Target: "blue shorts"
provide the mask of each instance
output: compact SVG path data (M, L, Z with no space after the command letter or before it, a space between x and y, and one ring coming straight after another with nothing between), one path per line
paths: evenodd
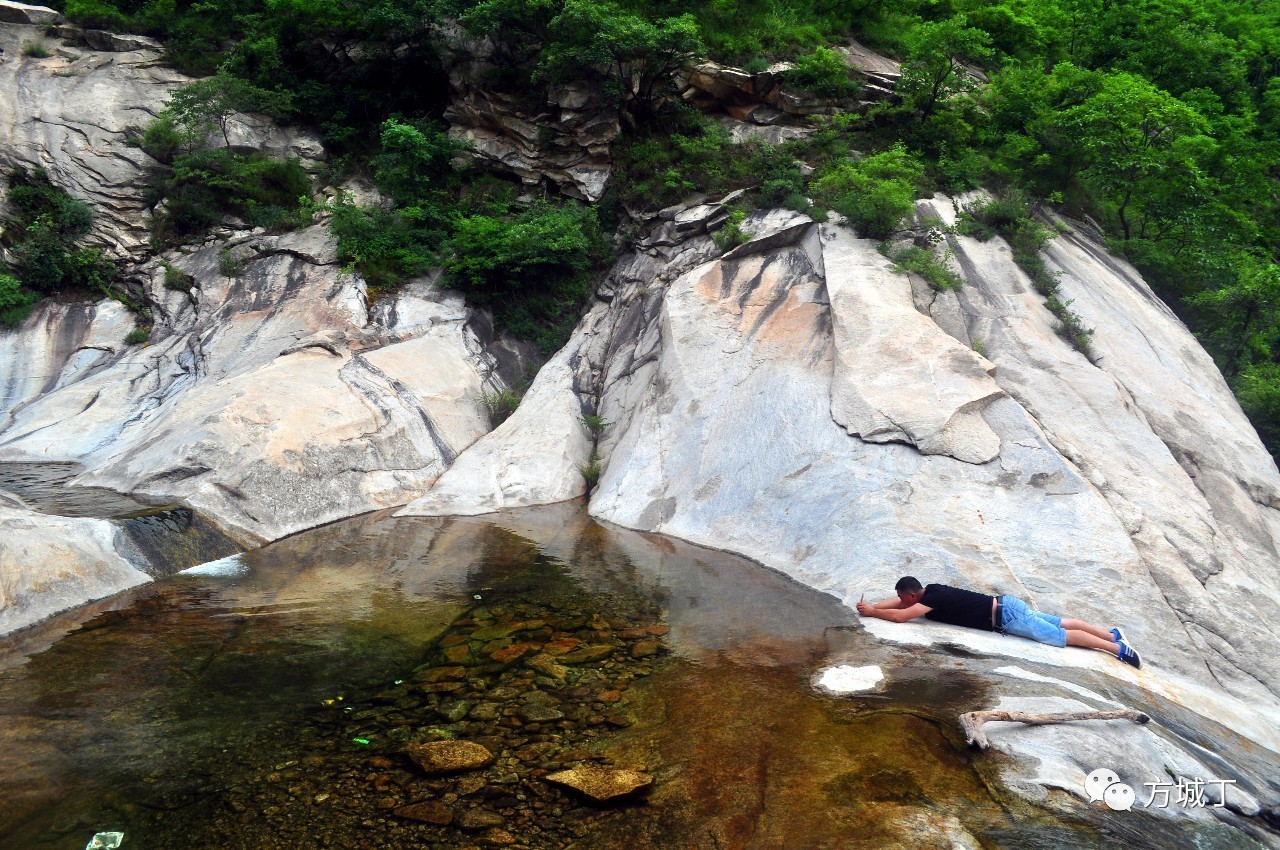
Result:
M1054 646L1061 647L1066 646L1066 631L1061 625L1062 618L1033 610L1020 598L1010 595L1002 595L999 599L1002 606L1002 623L1000 631Z

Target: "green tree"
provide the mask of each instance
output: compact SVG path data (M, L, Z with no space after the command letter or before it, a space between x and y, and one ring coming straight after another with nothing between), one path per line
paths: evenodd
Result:
M407 121L393 117L383 123L380 136L381 152L372 161L376 186L401 206L413 205L421 199L430 198L446 185L457 182L452 163L452 159L467 149L467 144L450 139L442 127L423 121Z
M1188 303L1211 314L1216 327L1207 340L1218 351L1226 377L1231 381L1246 367L1255 363L1271 361L1273 354L1273 344L1280 330L1280 265L1248 258L1240 260L1236 277L1226 285L1200 292L1187 299Z
M183 133L188 149L202 147L205 139L215 130L220 131L226 147L230 147L228 127L229 119L237 113L259 113L275 119L284 119L292 110L292 96L286 91L270 90L256 86L244 79L225 71L220 71L214 76L194 82L173 92L161 116L169 118Z
M969 26L965 16L959 15L942 21L921 23L908 38L908 54L902 66L902 75L894 90L902 97L905 105L919 112L921 121L927 121L945 100L974 90L979 83L963 66L964 61L979 62L992 56L987 33Z
M1126 242L1133 235L1128 209L1133 201L1151 190L1150 182L1166 179L1177 171L1194 172L1197 160L1213 142L1203 135L1206 128L1205 120L1193 109L1145 80L1127 73L1106 75L1099 91L1084 102L1062 113L1056 124L1059 133L1072 141L1084 153L1089 178L1103 195L1114 203L1114 213Z
M603 0L568 0L549 25L549 42L543 50L537 71L538 77L556 83L565 83L604 71L609 75L608 87L611 93L633 117L645 118L651 115L658 100L672 90L672 75L679 68L703 52L704 47L696 20L689 14L650 21Z

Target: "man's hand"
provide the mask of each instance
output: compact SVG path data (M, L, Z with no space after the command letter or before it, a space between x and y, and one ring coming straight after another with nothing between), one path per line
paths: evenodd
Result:
M872 604L863 602L856 603L856 609L861 616L876 616L877 609Z

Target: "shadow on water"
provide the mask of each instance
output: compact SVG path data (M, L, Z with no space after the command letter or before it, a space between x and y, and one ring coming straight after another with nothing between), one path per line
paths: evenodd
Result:
M104 611L24 660L14 643L0 685L0 848L82 848L95 830L123 830L127 848L471 847L590 848L1168 847L1186 837L1136 817L1118 832L1114 821L1038 808L1000 788L988 755L981 765L962 744L955 713L981 706L986 685L951 656L879 645L839 603L738 557L594 523L574 504L478 518L391 520L376 514L321 528L156 584L123 608ZM886 691L840 700L815 693L805 683L836 642L842 656L892 668ZM655 780L644 792L608 803L595 803L544 778L550 773L590 765L643 770ZM487 767L451 774L428 774L406 754L406 744L451 739L479 742L497 757Z

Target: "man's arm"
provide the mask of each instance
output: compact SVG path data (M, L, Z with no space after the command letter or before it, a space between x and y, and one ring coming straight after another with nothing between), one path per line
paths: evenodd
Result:
M925 615L931 611L932 607L917 603L906 608L892 609L883 609L867 603L858 603L857 610L861 615L874 617L900 623Z
M903 607L903 602L900 598L896 597L872 604L871 607L882 610L891 609L899 609Z

